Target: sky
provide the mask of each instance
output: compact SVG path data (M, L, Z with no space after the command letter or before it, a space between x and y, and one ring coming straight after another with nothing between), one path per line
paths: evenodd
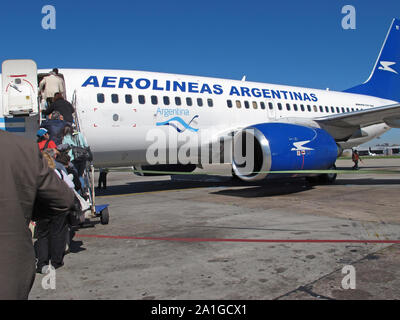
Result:
M35 60L39 68L83 68L140 70L206 76L233 79L241 79L245 74L248 81L253 81L341 91L364 82L371 73L393 17L400 17L400 0L331 0L327 1L315 0L281 0L277 1L261 0L204 0L200 1L186 0L115 0L111 1L73 0L66 1L38 0L3 1L0 16L0 28L3 41L0 52L0 60L26 58ZM342 29L342 19L347 15L342 13L342 9L346 4L355 7L356 29ZM46 4L55 7L55 29L43 29L42 20L48 14L41 11ZM378 140L372 141L369 145L386 142L400 144L400 129L392 129Z

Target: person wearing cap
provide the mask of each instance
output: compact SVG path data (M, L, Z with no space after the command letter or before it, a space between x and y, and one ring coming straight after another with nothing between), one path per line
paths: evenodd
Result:
M39 86L39 91L42 92L42 96L47 102L47 107L49 107L53 101L53 100L55 93L59 92L63 95L65 91L64 84L63 80L58 75L58 70L59 69L55 68L49 73L49 75L45 77L40 81Z
M37 141L40 151L42 151L49 148L50 149L56 149L57 147L54 141L50 140L50 137L47 129L43 128L41 128L37 131L36 135L37 137Z

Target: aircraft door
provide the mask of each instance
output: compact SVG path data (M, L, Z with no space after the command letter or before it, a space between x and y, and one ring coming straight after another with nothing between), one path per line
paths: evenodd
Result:
M21 116L33 116L39 113L38 99L37 68L36 63L32 60L25 60L5 60L2 64L2 94L3 114L6 117Z

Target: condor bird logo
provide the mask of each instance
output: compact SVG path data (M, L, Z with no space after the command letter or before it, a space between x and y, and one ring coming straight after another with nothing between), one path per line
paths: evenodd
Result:
M194 132L196 132L200 129L193 128L191 125L191 124L195 119L199 117L199 115L195 115L189 122L190 123L186 123L182 118L178 117L174 117L166 121L162 122L158 122L157 121L156 126L162 126L166 125L171 126L177 130L177 132L181 133L187 130ZM178 127L177 123L178 125L179 123L182 127L183 128Z
M306 141L294 142L293 145L295 147L290 150L292 151L296 151L297 155L298 156L302 156L306 155L306 151L310 150L314 150L313 148L305 147L304 145L310 142L312 140L308 140Z
M310 142L312 140L308 140L306 141L302 141L293 143L293 146L296 148L292 148L291 151L299 151L314 150L313 148L305 147L304 145Z
M390 67L396 64L395 62L384 61L380 61L381 66L378 69L380 70L387 71L398 74L398 72L392 68Z

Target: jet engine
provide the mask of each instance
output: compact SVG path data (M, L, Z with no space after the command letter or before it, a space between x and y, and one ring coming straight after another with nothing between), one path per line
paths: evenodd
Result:
M282 123L263 123L248 127L237 133L234 138L233 147L233 171L236 176L245 181L258 181L272 176L277 177L277 173L271 174L271 172L279 172L286 176L285 171L320 170L335 168L334 165L338 155L338 146L332 137L323 129L294 124ZM291 176L300 174L288 174Z

